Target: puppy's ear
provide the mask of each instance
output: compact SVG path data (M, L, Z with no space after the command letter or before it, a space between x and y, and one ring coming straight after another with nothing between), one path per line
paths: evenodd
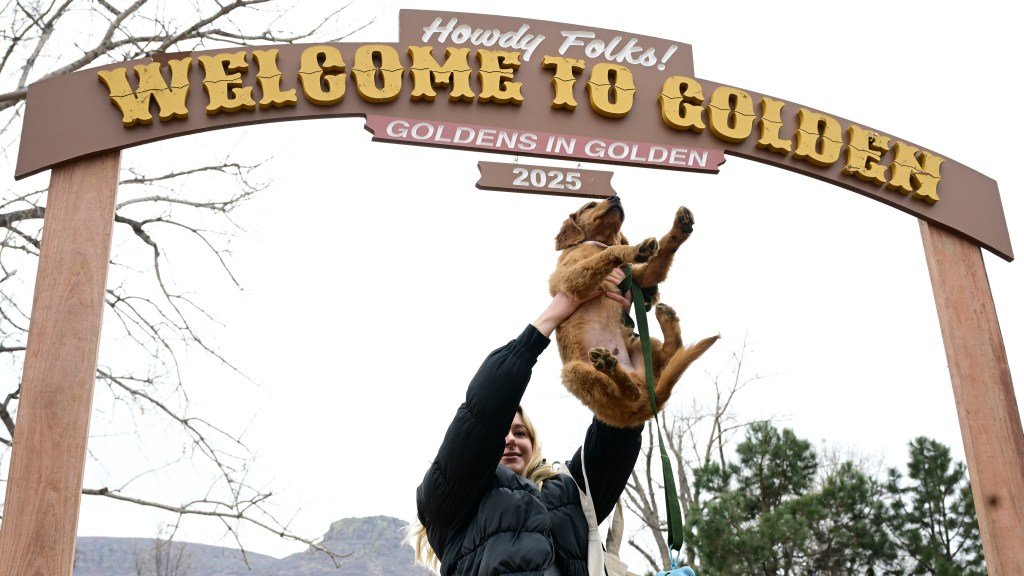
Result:
M629 243L626 237L620 233L619 236L619 244L622 245L628 245Z
M556 237L556 250L559 251L581 243L585 239L585 235L583 231L577 223L575 214L571 214L564 222L561 229Z

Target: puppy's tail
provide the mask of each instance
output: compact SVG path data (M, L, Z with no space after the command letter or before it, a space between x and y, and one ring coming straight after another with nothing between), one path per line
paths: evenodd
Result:
M720 337L719 334L704 339L690 346L678 350L669 360L664 367L655 386L655 392L658 409L660 410L669 397L674 386L684 372L691 364L705 353Z

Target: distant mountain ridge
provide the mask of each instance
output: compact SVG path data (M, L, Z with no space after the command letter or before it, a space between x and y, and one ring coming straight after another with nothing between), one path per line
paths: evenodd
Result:
M176 574L171 570L167 576L381 576L399 574L406 576L428 576L433 573L415 563L412 548L404 543L406 522L386 515L364 518L347 518L334 522L322 539L321 545L339 554L352 553L349 557L339 560L340 568L323 554L311 549L279 559L270 556L248 552L248 568L237 549L175 541L169 551L172 558L181 557L183 570ZM78 541L73 576L166 576L156 573L152 556L155 543L154 539L102 537L80 537ZM140 575L137 564L144 568Z

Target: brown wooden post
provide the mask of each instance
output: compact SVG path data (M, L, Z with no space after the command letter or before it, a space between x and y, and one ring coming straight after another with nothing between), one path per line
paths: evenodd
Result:
M921 231L947 357L989 574L996 576L1024 576L1024 434L1012 384L1007 358L980 248L971 242L943 229L921 221Z
M21 389L0 540L0 576L70 576L72 572L79 510L109 258L120 158L120 152L114 151L63 165L52 169Z

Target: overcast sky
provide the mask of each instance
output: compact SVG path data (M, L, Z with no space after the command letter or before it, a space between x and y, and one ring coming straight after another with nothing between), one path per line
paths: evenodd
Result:
M547 304L546 282L557 258L552 241L563 219L585 200L475 190L478 160L511 161L510 157L371 142L360 118L269 124L153 144L124 152L125 164L194 158L213 151L274 157L264 168L273 184L237 216L247 231L234 244L236 271L246 291L214 301L225 327L217 343L257 384L247 384L199 359L189 360L188 376L196 409L242 431L260 454L252 478L275 489L281 511L296 509L292 529L317 536L338 518L382 514L413 519L413 494L477 365L489 351L515 337ZM743 419L772 417L813 443L827 442L898 465L906 459L906 443L919 434L939 439L964 458L957 418L917 220L850 191L730 155L718 175L593 165L583 167L609 170L627 211L624 232L633 239L664 234L680 204L692 208L698 222L661 293L681 314L686 341L720 333L722 340L682 378L670 410L708 401L709 381L746 342L748 375L764 375L736 403ZM1021 34L1005 9L984 1L950 8L927 2L872 3L833 9L820 2L639 5L520 1L503 5L440 0L418 8L493 13L632 32L692 44L696 76L800 103L913 142L997 180L1013 242L1023 252L1019 114ZM560 384L558 351L552 345L538 364L524 402L539 428L548 458L566 459L579 443L590 415ZM1021 265L984 254L1019 397L1024 350ZM150 535L162 517L132 507L86 498L79 526L81 535ZM357 6L354 10L377 19L351 41L396 41L399 5ZM252 549L279 556L302 548L250 531ZM228 545L218 525L192 523L180 537ZM101 484L115 475L116 463L87 469L86 484ZM575 163L521 158L522 162L574 167ZM185 481L165 475L149 480L176 487ZM105 342L104 358L116 356L116 343ZM162 445L157 433L144 446Z

